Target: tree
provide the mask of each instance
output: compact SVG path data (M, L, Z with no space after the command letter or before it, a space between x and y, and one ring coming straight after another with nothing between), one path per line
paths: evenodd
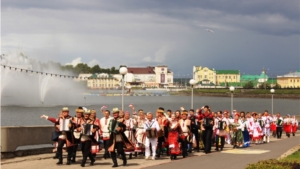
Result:
M91 73L94 73L92 74L96 73L100 73L101 71L101 69L99 65L98 64L94 66L91 68Z
M259 86L259 89L270 89L271 87L269 83L263 82L265 83L261 83Z
M276 83L273 88L276 89L281 89L281 85L280 85L277 83Z
M243 87L245 89L253 89L254 87L254 85L252 81L248 81Z
M76 65L75 69L76 73L91 73L91 69L88 65L83 63L80 63Z

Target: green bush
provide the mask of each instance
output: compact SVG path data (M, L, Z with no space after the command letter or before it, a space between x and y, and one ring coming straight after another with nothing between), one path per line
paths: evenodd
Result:
M285 158L280 160L273 159L260 161L257 163L253 164L249 164L246 169L300 169L300 160L299 155L300 157L300 151L296 151L296 152Z

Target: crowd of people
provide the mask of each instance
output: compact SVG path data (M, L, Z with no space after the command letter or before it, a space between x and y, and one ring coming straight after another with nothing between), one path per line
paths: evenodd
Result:
M271 116L266 109L263 113L237 111L233 110L232 112L224 111L212 112L209 106L204 106L194 112L194 109L187 110L182 107L173 113L171 110L166 110L162 107L158 108L154 114L150 112L146 113L140 108L137 112L132 104L129 106L132 112L119 110L118 108L113 108L111 113L104 105L100 110L103 115L101 119L97 118L95 109L90 110L84 107L77 107L75 117L69 116L69 109L65 106L58 115L58 117L51 117L44 115L40 116L54 123L55 130L52 134L52 139L55 143L55 149L56 154L54 158L58 159L57 165L63 164L63 152L67 151L67 165L76 162L76 154L79 144L82 152L82 157L81 166L84 167L88 157L90 160L90 165L94 165L96 155L102 148L104 152L103 159L111 158L113 162L113 167L118 167L117 158L121 158L123 162L123 166L127 164L127 155L129 159L139 156L144 156L145 159L150 159L155 160L163 155L170 156L170 160L175 160L179 156L186 157L193 151L197 152L202 151L207 154L211 152L212 147L217 151L223 151L225 143L232 145L233 148L238 148L247 147L251 144L256 144L269 143L271 136L280 139L284 130L287 137L294 136L298 126L298 122L295 116L286 115L283 119L279 114Z

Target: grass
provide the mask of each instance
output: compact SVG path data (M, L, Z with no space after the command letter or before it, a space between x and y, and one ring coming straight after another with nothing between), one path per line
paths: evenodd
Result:
M279 160L273 159L260 161L257 163L253 164L249 164L246 169L300 169L300 150L297 151L283 159Z

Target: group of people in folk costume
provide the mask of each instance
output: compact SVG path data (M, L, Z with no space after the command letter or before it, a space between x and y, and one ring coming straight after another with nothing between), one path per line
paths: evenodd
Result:
M76 154L79 144L82 152L82 159L81 166L84 167L88 157L90 160L90 165L94 165L96 155L101 149L99 145L103 143L104 152L103 159L111 158L113 162L113 167L118 167L117 158L117 154L123 161L123 165L127 164L126 154L128 154L130 159L134 156L144 154L146 159L150 159L154 160L162 155L165 149L171 160L177 159L177 155L188 156L188 152L203 150L206 154L211 152L211 147L214 146L216 151L222 151L226 142L235 148L242 147L247 147L252 143L258 144L269 142L271 134L279 139L282 134L282 128L286 133L288 138L292 133L294 136L298 126L298 122L295 117L291 118L288 114L283 120L279 113L273 117L269 115L267 109L263 114L252 112L254 113L237 112L235 109L231 114L227 111L211 112L210 107L206 106L196 110L196 112L192 109L186 110L182 107L174 113L170 110L165 111L163 107L158 108L155 114L148 112L146 115L141 108L137 113L132 104L128 106L132 109L132 116L127 110L125 113L117 108L112 109L112 117L109 110L104 105L101 109L103 116L100 120L96 116L96 111L87 109L84 107L77 107L75 117L70 116L68 108L64 107L57 118L42 115L41 118L44 118L54 123L55 131L52 135L52 139L55 143L56 154L54 158L58 159L57 165L63 164L63 150L67 151L67 165L76 162Z

